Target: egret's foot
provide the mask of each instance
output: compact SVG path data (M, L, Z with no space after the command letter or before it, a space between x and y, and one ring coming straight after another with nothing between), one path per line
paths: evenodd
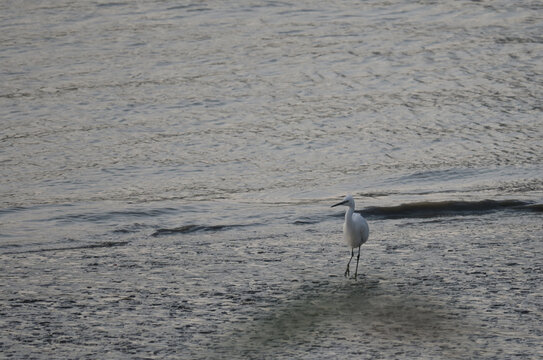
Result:
M344 276L348 278L350 274L350 271L348 266L344 274Z
M364 278L365 275L363 274L358 275L356 272L355 275L351 277L351 279L358 280L358 278Z

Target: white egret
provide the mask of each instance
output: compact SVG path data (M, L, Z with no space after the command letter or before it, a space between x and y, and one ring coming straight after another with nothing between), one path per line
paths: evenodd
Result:
M356 281L360 254L361 245L367 241L369 236L369 227L366 221L359 213L355 213L355 204L354 199L351 195L347 195L344 200L332 206L333 207L341 205L349 206L345 214L345 221L343 227L344 236L347 243L351 248L351 255L344 276L347 277L351 274L349 269L350 263L354 255L354 248L358 247L358 252L356 268L354 278Z

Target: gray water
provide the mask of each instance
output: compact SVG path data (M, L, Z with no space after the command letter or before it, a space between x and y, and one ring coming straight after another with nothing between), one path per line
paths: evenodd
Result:
M543 358L542 216L543 202L543 7L539 1L374 1L334 1L142 2L4 1L0 3L0 346L2 358L308 358L428 358ZM342 277L349 254L341 233L342 213L329 206L351 192L371 227L370 240L362 248L358 281Z

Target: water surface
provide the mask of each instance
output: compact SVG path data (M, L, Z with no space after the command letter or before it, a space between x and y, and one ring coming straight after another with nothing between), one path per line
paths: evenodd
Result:
M0 5L0 161L2 165L0 183L0 346L5 357L146 358L338 358L534 358L542 356L542 268L543 130L541 123L543 104L543 7L536 1L462 1L447 3L375 0L366 2L173 2L5 2ZM352 192L371 229L370 241L364 245L361 265L362 279L356 282L342 277L349 253L341 236L342 214L328 206Z

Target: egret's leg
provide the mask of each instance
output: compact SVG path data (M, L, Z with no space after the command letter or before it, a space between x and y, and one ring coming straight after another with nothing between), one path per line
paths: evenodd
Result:
M357 259L356 268L354 278L356 281L357 277L357 273L359 261L360 256L360 252L361 246L359 246L358 254Z
M349 266L352 259L354 255L354 249L352 249L351 254L351 256L349 262L348 262L346 270L344 276L347 277L350 275L350 271Z

